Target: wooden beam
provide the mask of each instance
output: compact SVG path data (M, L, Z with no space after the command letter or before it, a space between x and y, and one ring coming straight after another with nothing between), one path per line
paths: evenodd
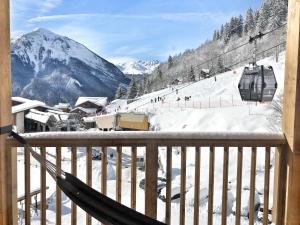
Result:
M0 7L0 77L1 81L0 96L0 127L10 125L12 121L11 112L11 79L10 46L10 25L9 4L9 0L1 0ZM14 182L12 181L12 177L6 177L7 174L11 174L11 166L7 161L8 154L11 154L11 152L7 152L6 143L7 135L1 135L0 138L0 225L4 225L14 223L14 219L8 221L13 215L13 203L11 202L13 198L12 195L11 186Z
M158 166L158 148L155 144L150 144L146 146L146 161L145 182L145 214L150 217L154 219L156 219L157 215L157 188Z
M285 216L285 224L297 225L300 224L300 150L300 114L299 116L300 108L300 0L289 0L288 31L287 37L286 58L285 81L284 99L283 120L283 130L288 142L286 151L287 157L287 182L286 193Z

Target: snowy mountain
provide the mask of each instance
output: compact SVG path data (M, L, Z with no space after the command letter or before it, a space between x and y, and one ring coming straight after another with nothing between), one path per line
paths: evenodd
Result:
M117 67L125 74L132 75L151 74L159 65L161 63L157 60L146 61L140 60L131 60L131 61L116 63Z
M13 90L13 95L25 97L40 100L52 105L62 102L68 102L74 104L78 96L103 96L113 98L116 90L120 83L128 84L129 80L124 75L116 66L97 55L81 44L67 37L61 36L45 29L38 29L30 33L24 35L12 42L11 52L12 58Z

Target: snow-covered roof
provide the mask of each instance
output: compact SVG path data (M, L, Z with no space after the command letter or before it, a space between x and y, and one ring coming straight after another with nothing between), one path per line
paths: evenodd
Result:
M18 97L12 97L12 100L17 102L24 103L29 101L33 101L31 100L26 98L20 97L16 96Z
M60 103L56 105L53 107L60 109L64 109L71 108L71 105L68 103Z
M74 108L71 112L71 113L76 111L77 110L82 111L88 114L95 114L97 110L98 109L92 108L85 108L81 107L78 107Z
M203 69L200 71L206 72L204 73L209 73L210 71L210 69Z
M79 97L77 100L76 104L75 102L75 107L76 107L82 104L82 103L89 102L93 103L99 106L106 106L107 104L108 98L106 97Z
M47 107L45 103L39 101L33 100L29 100L23 103L24 104L17 105L12 107L12 112L13 114L17 113L31 109L38 107Z
M57 120L68 120L70 115L71 114L59 111L49 109L48 112L48 113L53 115Z
M96 117L84 117L83 120L85 123L91 123L96 122Z
M56 121L56 118L52 114L47 112L43 112L33 109L31 109L25 116L25 118L37 121L41 123L45 124L51 119L55 121Z

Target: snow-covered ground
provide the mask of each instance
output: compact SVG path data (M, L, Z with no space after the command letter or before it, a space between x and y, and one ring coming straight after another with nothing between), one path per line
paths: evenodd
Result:
M279 116L270 103L258 104L248 104L241 101L237 87L242 68L233 71L218 75L216 82L213 77L190 85L184 89L185 85L181 85L145 95L138 100L128 105L121 103L121 110L147 112L150 116L153 129L164 131L197 131L276 132L280 131L280 123L275 123ZM186 224L193 224L195 148L188 148L186 167L187 174L186 205ZM223 148L216 148L215 163L214 210L214 218L215 224L220 224L221 214L223 155ZM207 221L207 201L209 152L207 148L201 148L200 222L204 225ZM231 148L229 152L228 215L228 224L234 224L235 218L234 214L235 204L237 148ZM249 148L244 148L243 172L242 215L242 224L248 224L247 214L248 210L250 175L250 166L251 152ZM258 148L256 172L256 202L263 204L264 176L264 150ZM274 58L269 58L259 62L264 64L273 65L278 83L278 88L275 99L280 99L283 90L284 70L284 53L281 53L279 63L276 63ZM47 180L49 203L49 207L47 211L47 218L48 224L55 224L55 183L48 175ZM124 162L122 173L122 204L130 205L130 167ZM173 148L172 170L173 174L172 186L175 192L180 185L180 149ZM114 153L108 164L108 196L115 199L115 176ZM138 170L137 178L137 208L140 212L144 212L144 191L139 187L139 183L145 176L143 171ZM78 177L85 182L86 151L81 148L78 152ZM101 184L101 161L93 160L93 187L99 191ZM70 224L70 213L71 201L63 195L62 220L63 224ZM39 166L33 161L31 166L32 172L31 181L32 189L39 188ZM24 162L23 157L21 153L18 157L18 164L19 180L18 184L19 196L23 191L23 172ZM179 225L179 201L172 201L172 224ZM62 167L65 171L70 171L70 151L67 147L62 150L63 158ZM166 151L162 147L159 153L163 168L159 172L159 176L165 177ZM165 204L162 200L158 199L158 219L164 221L164 214ZM272 165L271 170L270 201L269 208L272 208L273 176L274 169ZM78 224L85 224L85 212L78 210ZM130 159L130 152L128 148L123 148L124 158ZM39 224L38 214L34 214L32 218L32 224ZM165 96L164 102L151 103L155 98ZM186 95L191 97L190 102L185 102L184 100L176 101L178 97L183 100ZM48 151L55 156L55 151L49 147ZM274 163L274 153L270 162ZM93 224L101 224L94 220L93 220ZM256 224L261 223L257 219ZM112 106L110 110L115 111ZM51 156L47 158L54 160Z

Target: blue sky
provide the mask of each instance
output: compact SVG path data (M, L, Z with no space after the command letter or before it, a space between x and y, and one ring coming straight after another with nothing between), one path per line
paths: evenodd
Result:
M182 52L186 49L198 47L202 42L211 37L214 29L219 27L224 22L234 15L244 14L248 7L255 8L261 4L261 0L141 0L11 0L11 15L12 19L11 24L12 36L16 37L40 27L48 29L59 34L67 36L83 44L101 56L114 62L125 60L131 58L147 60L156 59L163 61L167 59L168 55L172 55Z

